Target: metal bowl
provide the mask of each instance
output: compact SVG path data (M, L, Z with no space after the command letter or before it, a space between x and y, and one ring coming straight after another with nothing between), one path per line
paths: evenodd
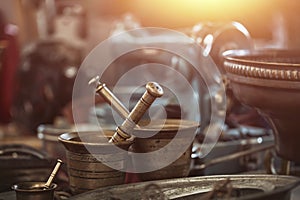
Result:
M258 51L236 50L224 52L224 66L230 83L229 84L234 94L239 101L258 110L260 114L264 116L270 123L274 132L276 149L279 156L288 160L300 162L300 155L299 151L300 145L299 122L300 100L300 51L294 50L262 50Z
M50 200L54 199L54 191L57 187L57 184L52 183L52 185L48 188L45 187L45 182L21 182L23 183L19 183L12 186L12 189L15 190L16 194L16 199L19 200L46 200L44 199Z

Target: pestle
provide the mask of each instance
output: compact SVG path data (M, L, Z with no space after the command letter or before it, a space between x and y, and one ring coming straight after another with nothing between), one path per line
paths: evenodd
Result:
M121 119L125 119L128 117L129 113L129 112L127 109L115 95L107 88L105 83L102 83L98 80L100 79L99 76L96 76L96 77L92 79L89 81L89 85L94 84L96 85L96 93L102 96L106 102L107 103L123 118Z
M136 125L140 120L144 114L152 104L157 97L161 97L163 94L163 90L159 84L155 82L148 82L146 86L146 91L132 110L128 115L122 125L118 127L116 131L112 137L109 141L110 142L116 143L122 141L123 141L131 137L131 133Z
M44 186L45 188L49 188L51 185L54 179L54 178L56 175L59 169L61 164L62 164L62 160L58 159L57 158L57 162L52 172Z

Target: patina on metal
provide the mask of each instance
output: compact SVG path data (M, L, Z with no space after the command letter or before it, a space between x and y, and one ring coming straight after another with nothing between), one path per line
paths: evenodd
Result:
M135 168L151 169L155 169L158 163L171 157L179 157L167 166L157 170L138 174L139 178L144 181L166 179L183 177L187 177L189 175L191 163L191 157L193 140L197 130L200 126L198 122L189 120L175 119L168 119L164 120L152 120L148 125L149 121L148 120L144 120L140 122L140 128L134 129L135 141L131 147L132 151L138 153L150 153L144 155L148 162L142 164L139 159L132 155L132 161ZM163 148L171 142L173 142L179 145L187 147L185 151L180 155L178 155L178 150L180 148L176 145L168 148L165 148L164 153L158 156L150 154L152 152L157 151ZM147 124L144 128L145 124Z
M62 142L66 149L68 173L69 177L69 184L73 194L77 194L98 188L107 186L123 184L125 180L125 170L128 158L127 150L132 143L130 140L118 142L117 144L107 142L114 132L112 131L104 131L104 133L107 137L100 134L98 130L91 132L75 132L65 133L59 136L59 141ZM119 148L124 149L124 151L118 151Z
M275 175L254 175L244 174L242 175L225 175L205 176L182 178L170 179L144 182L108 187L98 189L82 194L70 198L70 200L83 200L87 199L94 200L118 199L123 200L134 200L147 199L149 196L149 187L152 188L153 195L168 199L194 200L195 199L207 200L211 197L216 197L216 195L223 194L219 199L252 200L263 200L267 199L278 200L288 200L290 195L289 194L290 190L297 186L299 183L299 178L291 176ZM144 190L148 191L146 194Z
M54 190L57 188L57 184L52 183L47 189L45 186L45 182L21 182L23 183L19 183L12 186L12 189L15 190L16 194L16 199L19 200L53 200L54 198Z
M275 146L277 154L281 157L287 160L300 162L300 138L299 129L300 93L300 51L296 50L261 50L257 51L235 50L224 52L224 67L227 72L227 76L230 81L229 85L232 89L234 94L239 101L258 110L260 114L264 116L270 123L274 132L275 140Z

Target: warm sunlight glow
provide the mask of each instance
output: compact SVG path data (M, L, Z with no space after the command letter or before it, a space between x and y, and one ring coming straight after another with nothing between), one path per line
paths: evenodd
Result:
M132 6L135 6L135 11L139 13L140 15L148 18L152 18L152 21L170 23L178 22L178 24L186 24L191 21L210 20L215 20L222 21L231 20L237 18L251 18L252 16L255 18L262 16L263 18L266 12L272 5L272 1L258 0L147 0L135 0Z

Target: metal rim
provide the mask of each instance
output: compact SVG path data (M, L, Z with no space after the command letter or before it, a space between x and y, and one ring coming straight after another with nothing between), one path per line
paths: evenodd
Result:
M96 136L105 138L105 135L102 133L101 135L100 133L95 131L96 132L89 132L81 133L79 134L84 134L84 136L81 135L80 137L79 136L78 132L73 132L61 134L58 138L59 141L63 143L82 146L83 144L85 145L98 147L96 146L111 146L115 144L106 142L101 143L97 143L97 141L96 139L94 143L92 142L88 142L76 141L73 139L78 138L85 137L86 136ZM118 145L129 145L133 142L131 140L128 140L120 142L119 141ZM110 132L114 133L111 131L110 131ZM106 138L109 139L109 137Z
M45 182L25 182L17 184L16 184L12 186L13 187L11 188L17 192L26 192L30 193L39 192L43 192L55 190L57 188L57 184L53 183L52 183L50 188L45 187Z
M195 129L199 127L201 125L195 121L184 120L180 119L169 119L165 120L158 120L152 121L150 122L154 124L149 127L143 128L142 123L139 123L140 127L141 128L135 128L135 131L151 132L155 131L155 132L159 131L162 132L166 132L182 130L187 129ZM144 123L147 123L147 121L144 121ZM164 123L161 123L162 122Z
M255 51L243 50L230 50L223 53L225 59L224 63L224 67L227 72L236 75L246 77L262 79L284 80L289 81L300 81L300 51L292 50L259 50Z
M286 59L298 58L300 62L300 50L274 49L250 50L242 49L238 49L236 50L230 50L226 51L223 53L223 57L227 60L236 62L241 63L253 65L258 64L264 66L276 66L280 67L284 66L293 67L300 67L300 63L298 61L297 63L289 62L288 60L275 62L270 60L265 60L268 58L272 58L277 57L281 58Z

